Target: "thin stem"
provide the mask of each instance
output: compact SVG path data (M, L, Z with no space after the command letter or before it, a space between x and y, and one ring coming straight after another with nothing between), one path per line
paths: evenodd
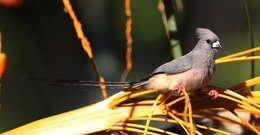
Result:
M149 115L144 128L144 135L147 135L149 126L151 121L151 119L155 110L157 104L160 99L161 101L161 99L163 96L161 93L156 99L154 102L153 106L152 107L152 111Z
M78 19L74 11L70 2L70 0L63 0L64 7L65 7L72 20L73 20L74 28L77 34L77 36L81 41L82 46L84 50L87 54L92 63L92 66L97 77L100 83L100 87L101 91L102 94L105 99L109 97L108 96L106 89L106 86L103 84L105 80L104 79L100 74L98 71L97 65L95 61L91 46L89 40L88 42L88 38L84 35L84 33L82 29L82 25L80 21Z
M2 32L0 32L0 53L2 53ZM2 93L2 78L0 81L0 96ZM2 109L2 105L0 103L0 111Z
M126 44L127 48L125 58L126 62L126 66L124 71L121 76L121 81L125 81L129 73L132 69L133 65L132 58L132 54L133 50L132 45L133 41L132 34L132 23L133 23L132 19L131 4L131 0L125 0L125 14L127 18L125 26L125 30Z
M2 53L2 32L0 32L0 53Z
M254 48L254 37L253 28L251 20L250 12L249 11L248 2L247 0L243 0L245 12L246 14L248 27L250 40L250 47L253 48ZM251 60L251 78L254 78L255 76L255 60ZM251 56L253 56L256 54L253 52L251 52ZM254 86L252 86L251 88L253 91L254 87Z
M236 53L226 56L216 59L217 61L226 59L231 58L238 57L239 56L246 55L246 54L258 51L260 51L260 47L256 47L251 49L246 50Z
M174 10L173 4L173 0L161 0L159 3L159 10L161 11L162 15L163 22L165 27L166 33L170 41L170 44L172 48L173 56L175 58L182 56L182 52L180 42L177 37L177 33L178 29L177 28L177 24L175 16L176 12Z

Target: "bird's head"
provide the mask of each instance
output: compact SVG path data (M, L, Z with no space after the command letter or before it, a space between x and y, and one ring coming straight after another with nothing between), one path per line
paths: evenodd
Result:
M219 40L218 36L210 30L205 28L197 28L196 31L197 36L198 34L199 41L197 45L198 48L203 49L201 48L206 49L210 49L216 51L220 48L222 48Z

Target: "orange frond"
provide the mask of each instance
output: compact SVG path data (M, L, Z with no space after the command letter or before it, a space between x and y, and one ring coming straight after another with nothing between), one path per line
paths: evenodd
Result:
M222 60L230 58L232 58L247 54L258 51L260 51L260 47L255 47L257 48L254 48L243 51L233 54L223 57L216 59L218 60Z

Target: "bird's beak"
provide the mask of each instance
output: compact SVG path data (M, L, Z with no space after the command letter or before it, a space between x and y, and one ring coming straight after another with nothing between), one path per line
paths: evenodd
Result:
M219 41L217 41L212 44L212 48L222 48L222 47Z

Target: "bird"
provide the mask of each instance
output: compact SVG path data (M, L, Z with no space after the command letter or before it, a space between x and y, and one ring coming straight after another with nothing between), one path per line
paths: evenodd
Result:
M154 89L160 92L177 91L181 95L183 88L189 93L194 91L205 87L209 82L212 78L215 72L215 56L220 48L222 48L219 38L214 32L206 28L196 28L196 33L198 40L194 48L188 53L178 58L172 60L159 66L150 74L144 78L138 81L130 82L104 82L105 85L112 86L120 86L127 90L128 89ZM69 83L65 80L59 80L58 82L62 83L66 83L70 85L93 85L97 86L101 83L93 81L76 81ZM214 98L217 98L218 92L215 90L210 90L208 94Z

